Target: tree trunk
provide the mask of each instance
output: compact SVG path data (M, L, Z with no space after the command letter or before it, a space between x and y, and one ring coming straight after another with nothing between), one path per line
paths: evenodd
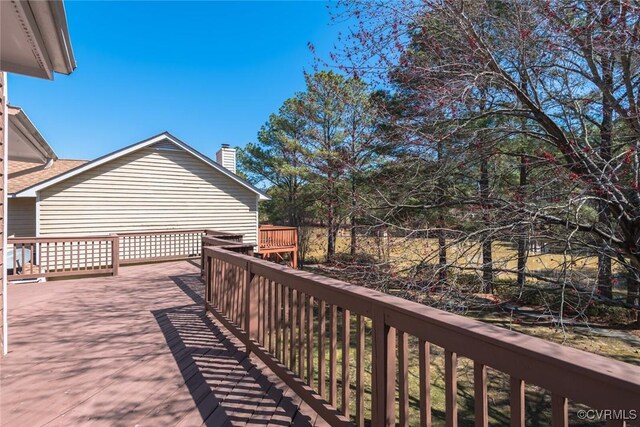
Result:
M328 184L328 195L329 197L327 201L328 208L327 215L327 253L326 260L328 263L333 261L335 254L336 236L335 211L336 201L334 195L335 189L335 185L333 181L333 177L330 173L327 178Z
M493 281L492 256L492 238L485 238L482 243L483 270L483 275L482 279L483 285L483 293L493 293Z
M352 177L351 182L351 206L350 219L351 223L350 236L350 254L352 258L356 256L357 240L356 232L357 224L356 212L357 204L356 184L354 176Z
M291 226L295 226L295 218L296 202L293 188L294 187L290 186L288 194L287 217L288 224L287 225Z
M334 231L335 227L333 213L330 213L327 222L328 226L327 235L327 249L326 262L332 262L335 256L335 252L336 232Z
M446 243L446 239L445 232L442 228L438 232L439 261L438 263L439 279L440 283L445 285L447 278L447 270L446 268L447 264ZM442 225L444 221L443 216L439 216L439 221Z
M613 107L607 97L603 95L602 108L602 114L600 134L600 155L603 165L602 169L606 172L610 168L608 164L611 160L612 152ZM598 274L597 281L599 294L607 298L612 298L611 280L612 272L611 258L610 256L611 252L609 243L604 241L600 249L598 260ZM607 54L602 56L603 78L603 83L605 87L611 89L613 85L612 59ZM610 216L609 207L606 200L600 200L599 205L599 220L607 229L610 228Z
M627 283L627 292L626 303L631 305L636 306L640 304L640 258L637 256L630 256L630 262L631 266ZM636 321L636 326L640 329L640 314L639 310L635 309Z
M640 259L637 257L630 257L631 270L627 281L627 297L626 302L632 305L636 305L640 304Z
M445 224L445 216L441 211L438 215L438 252L439 256L438 267L438 276L440 285L445 285L447 281L447 264L446 241L446 234L444 230ZM438 186L438 195L437 199L438 203L442 203L444 200L444 180L440 179ZM437 146L437 159L439 163L442 158L442 144L440 141Z
M482 275L483 293L493 293L493 275L492 252L492 239L489 232L486 232L482 242ZM481 202L483 209L484 222L487 229L491 226L491 221L488 213L489 181L488 162L485 157L481 162L480 168L481 170L480 183L479 181Z
M598 267L597 280L598 292L602 297L611 299L613 297L612 288L612 263L609 255L610 249L605 242L601 247L598 256ZM600 212L600 221L606 221L608 218L608 211L604 205Z
M528 256L528 241L527 230L525 226L521 226L521 231L518 237L517 262L517 283L521 291L522 291L526 283L526 267ZM519 181L519 189L520 203L523 204L526 196L527 174L527 165L525 156L520 156Z

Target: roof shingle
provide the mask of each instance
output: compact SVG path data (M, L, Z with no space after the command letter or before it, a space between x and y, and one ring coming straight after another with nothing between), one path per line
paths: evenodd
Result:
M8 165L8 190L9 194L18 192L52 178L84 164L88 162L85 160L75 160L59 159L54 161L52 165L47 169L45 164L39 163L9 160Z

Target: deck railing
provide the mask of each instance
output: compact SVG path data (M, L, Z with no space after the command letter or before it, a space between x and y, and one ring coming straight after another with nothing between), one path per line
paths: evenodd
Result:
M201 250L201 238L205 234L205 230L200 229L198 230L175 230L144 232L122 233L118 233L120 250L120 264L126 264L155 261L162 261L194 258L200 256Z
M331 425L366 425L370 418L373 426L411 425L431 426L432 364L439 363L444 376L445 425L456 426L458 422L458 370L463 360L472 373L464 379L472 384L475 426L488 426L490 404L487 381L494 375L504 377L509 398L505 413L511 418L511 425L524 426L526 417L525 391L534 385L550 392L549 425L568 426L570 405L573 412L582 405L619 414L606 425L622 426L621 416L640 416L640 367L602 357L449 313L379 292L228 251L223 248L205 247L204 254L206 308L217 318L297 394ZM436 361L432 351L437 347L442 350ZM414 409L419 400L419 416L409 410Z
M119 233L105 236L61 237L40 237L8 238L9 269L8 280L16 280L87 275L117 274L120 265L137 263L200 258L202 253L203 236L234 242L242 242L242 235L212 230L193 229L189 230L171 230ZM235 248L247 253L245 243L241 248Z
M9 261L7 266L10 270L7 280L30 279L44 277L54 277L101 274L117 274L118 268L118 238L114 236L88 236L84 237L46 237L8 238L8 255Z

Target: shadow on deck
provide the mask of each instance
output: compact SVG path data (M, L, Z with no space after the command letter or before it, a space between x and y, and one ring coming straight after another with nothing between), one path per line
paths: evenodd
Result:
M243 347L222 325L204 315L202 301L203 287L197 266L184 261L122 268L120 276L11 286L9 291L10 305L10 354L2 359L1 425L150 425L211 426L234 425L310 425L323 422L269 370L256 359L248 358Z

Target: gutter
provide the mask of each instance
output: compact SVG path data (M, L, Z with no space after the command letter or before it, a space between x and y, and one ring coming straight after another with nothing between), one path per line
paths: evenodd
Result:
M71 44L64 5L62 0L49 0L45 1L31 0L27 0L28 7L33 15L37 29L42 38L42 42L48 55L52 70L55 72L68 75L72 73L76 67L76 63Z
M62 0L54 0L49 3L51 7L54 21L55 22L62 51L63 60L65 60L66 70L54 70L60 73L71 74L76 69L77 65L72 49L64 4Z

